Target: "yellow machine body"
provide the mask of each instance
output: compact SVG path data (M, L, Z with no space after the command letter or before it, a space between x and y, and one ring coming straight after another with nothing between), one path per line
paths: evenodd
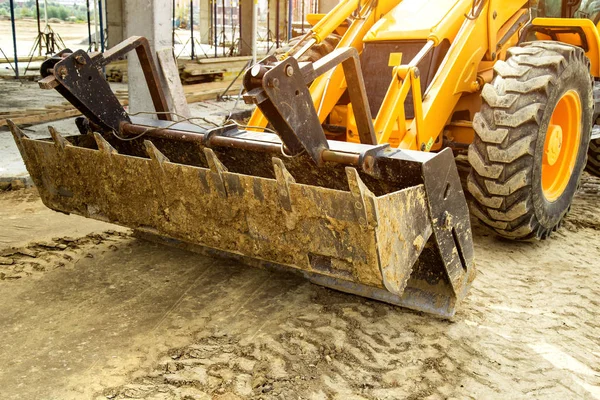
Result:
M558 33L554 38L536 32L536 40L550 39L582 47L582 36L586 42L586 55L591 63L591 74L595 77L600 76L600 39L597 27L589 19L535 18L531 15L528 0L484 0L474 2L470 0L382 0L372 7L370 1L343 1L328 14L312 18L316 23L312 30L318 43L334 31L355 12L358 16L345 32L338 47L352 46L362 53L367 46L379 43L420 41L423 50L412 57L399 52L390 52L388 59L390 82L383 101L373 120L378 143L400 148L424 151L435 151L441 149L444 138L451 143L468 144L473 140L472 118L481 105L481 91L485 83L491 83L495 61L506 59L506 50L518 43L519 34L526 24L553 28L558 31L565 27L582 29L583 36L570 33ZM343 125L346 129L345 141L360 142L351 104L340 105L340 100L347 87L341 66L316 79L310 86L310 91L321 122L331 119L335 125ZM418 63L427 50L446 45L444 57L428 82L423 82ZM250 125L266 126L267 121L258 109L251 118ZM408 101L412 103L413 115L407 116L403 105ZM364 67L363 72L373 72Z

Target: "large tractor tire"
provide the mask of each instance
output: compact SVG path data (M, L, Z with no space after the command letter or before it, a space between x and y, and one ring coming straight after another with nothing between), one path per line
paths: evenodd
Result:
M589 70L589 62L582 49L558 42L538 41L511 48L506 61L498 61L494 68L494 80L483 88L481 111L475 115L473 123L476 136L469 148L469 161L472 167L466 184L473 198L471 210L473 214L503 237L520 240L545 239L558 228L569 209L585 165L591 133L593 114L592 82Z
M600 177L600 139L597 139L590 142L588 154L588 159L586 169L589 173L597 177Z
M588 153L588 158L586 167L586 171L591 174L597 177L600 177L600 139L595 139L590 142ZM594 83L594 103L596 104L600 103L600 82L596 81ZM600 110L596 109L595 111L595 115L597 118L595 122L596 126L600 122L600 118L599 114Z

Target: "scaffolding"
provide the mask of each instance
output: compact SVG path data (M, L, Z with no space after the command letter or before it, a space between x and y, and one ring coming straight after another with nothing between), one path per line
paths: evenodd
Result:
M178 42L183 43L183 47L176 52L176 56L192 59L238 56L243 44L247 48L251 48L250 37L241 37L242 25L245 18L251 18L251 13L247 10L243 10L242 0L173 0L173 29L172 40L174 48ZM259 10L257 22L258 28L257 40L267 53L282 46L284 42L304 33L310 28L306 21L306 15L310 13L317 13L319 8L319 0L258 0L258 6ZM185 40L181 40L178 30L190 31L191 35Z
M241 55L243 49L258 49L262 54L271 52L293 37L304 33L309 27L306 21L306 14L318 12L318 0L260 0L245 4L253 4L252 9L259 8L254 26L251 39L250 34L241 35L243 21L247 24L253 13L246 9L242 10L242 2L247 0L172 0L173 7L172 20L172 43L175 56L195 60L201 58L221 58ZM48 23L48 0L43 0L43 7L40 7L40 0L35 0L35 17L37 21L37 36L27 56L25 69L19 66L15 9L17 0L9 0L10 4L13 52L11 60L10 51L0 48L0 59L5 59L9 64L16 78L20 78L20 72L27 75L32 60L37 57L50 56L66 47L60 36ZM87 52L105 52L108 37L106 15L107 9L106 0L85 0L85 17L87 24ZM184 36L181 30L188 31Z
M13 56L11 60L4 50L0 47L0 60L3 59L9 64L14 73L14 77L18 79L27 73L30 69L30 65L37 53L37 57L48 57L67 47L58 33L53 29L49 23L48 14L48 1L44 0L43 15L43 20L39 0L35 0L35 15L37 26L37 34L32 46L29 51L26 58L26 65L22 75L20 74L18 51L19 49L17 37L15 7L15 0L9 0L10 18L11 23ZM91 0L94 10L93 18L90 14L90 0L86 0L86 9L88 33L88 51L99 51L104 52L106 45L106 23L105 25L106 0ZM95 35L92 35L92 24L94 25ZM42 20L44 24L42 29ZM98 42L98 35L100 39Z

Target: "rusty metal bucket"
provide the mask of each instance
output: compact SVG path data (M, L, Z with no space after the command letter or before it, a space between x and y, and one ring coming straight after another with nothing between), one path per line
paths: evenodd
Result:
M473 253L468 211L452 154L449 150L434 154L386 149L374 153L370 165L377 169L377 174L368 174L348 164L329 162L317 167L306 156L288 157L273 152L282 146L276 135L239 131L215 136L190 124L181 123L171 129L156 129L141 139L122 141L109 134L90 133L65 137L51 129L51 139L32 140L12 123L10 128L30 174L45 205L54 210L124 225L171 243L184 243L203 246L240 257L294 269L320 285L445 317L451 317L474 277ZM354 160L361 154L369 154L369 146L330 141L331 158ZM121 130L133 132L162 125L166 122L138 120Z

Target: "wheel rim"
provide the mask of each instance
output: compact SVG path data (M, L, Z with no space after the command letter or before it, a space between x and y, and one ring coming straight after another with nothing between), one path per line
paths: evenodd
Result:
M582 113L580 96L573 90L569 90L559 100L552 114L545 139L541 178L544 197L551 202L556 201L564 192L569 182L576 163L579 148L581 132L581 117Z

